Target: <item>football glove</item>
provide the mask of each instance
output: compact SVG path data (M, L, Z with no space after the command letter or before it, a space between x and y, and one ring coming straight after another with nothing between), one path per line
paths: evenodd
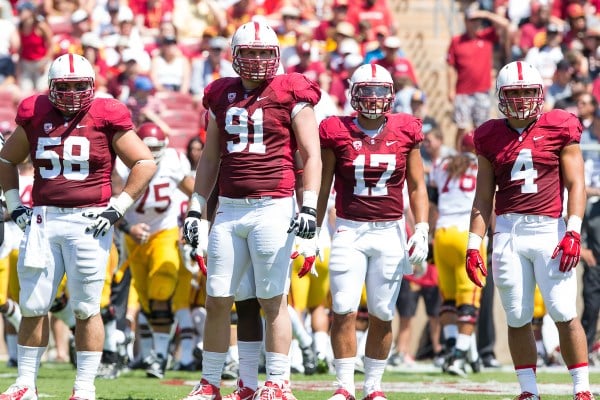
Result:
M291 254L291 258L295 259L300 256L304 256L304 262L297 276L301 278L309 272L316 277L318 277L318 273L316 269L316 259L317 257L321 258L321 254L318 242L318 234L311 239L307 239L297 238L297 249Z
M300 212L295 219L292 219L289 228L287 232L288 234L295 231L297 236L304 239L311 239L315 236L317 228L316 221L316 209L312 207L302 206Z
M422 223L424 222L415 224L415 231L408 241L407 246L408 251L409 255L409 262L412 264L420 264L426 260L427 258L429 248L428 243L429 226L428 223Z
M184 222L183 234L185 241L195 249L199 247L200 243L200 229L201 213L197 211L188 211L187 215Z
M11 218L19 227L24 232L26 228L29 224L30 225L33 212L32 208L23 205L19 205L18 207L13 210L10 214Z
M475 285L482 288L483 286L478 274L479 270L483 276L487 276L487 270L484 263L479 250L477 249L467 249L466 258L466 271L469 278Z
M562 239L555 249L552 255L552 260L557 257L558 253L562 251L559 268L560 272L568 272L577 266L580 258L581 245L580 240L580 234L573 231L567 231Z
M110 228L124 215L112 206L108 206L106 209L99 213L97 212L86 212L82 213L83 216L91 219L94 221L86 228L85 232L88 233L92 232L94 238L98 238L100 236L104 236L108 233Z

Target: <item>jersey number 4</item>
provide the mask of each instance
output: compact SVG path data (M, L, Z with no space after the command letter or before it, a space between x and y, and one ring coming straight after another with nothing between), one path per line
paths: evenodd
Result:
M534 167L531 149L523 149L519 152L511 171L511 181L520 180L524 180L524 182L521 186L521 193L537 193L538 189L534 181L538 176L538 172Z

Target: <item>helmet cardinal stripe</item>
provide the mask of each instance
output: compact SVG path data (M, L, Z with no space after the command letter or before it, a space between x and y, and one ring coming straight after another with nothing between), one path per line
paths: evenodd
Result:
M260 27L258 23L259 22L254 22L255 32L255 41L259 42L260 41L260 37L259 33L260 31Z
M373 78L375 78L377 73L376 64L371 64L371 73Z
M74 58L72 53L69 53L69 65L70 73L74 73L75 71L74 62Z
M518 79L520 81L524 80L523 79L523 73L522 64L519 60L517 63Z

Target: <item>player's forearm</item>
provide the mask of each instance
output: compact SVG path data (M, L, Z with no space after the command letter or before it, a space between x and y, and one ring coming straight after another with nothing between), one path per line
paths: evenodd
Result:
M474 202L471 213L470 224L469 232L471 232L477 235L482 238L484 237L487 227L488 227L492 210L491 203L477 202L477 198Z
M11 163L3 162L5 161L0 160L0 186L5 192L12 189L18 189L19 185L18 172L17 166Z
M309 155L304 161L303 184L303 189L306 193L306 191L310 191L314 192L318 194L321 186L322 164L320 153L315 154L317 155Z
M157 167L154 161L148 160L141 160L133 165L124 187L123 190L125 192L134 200L138 199L143 194L156 171Z
M418 185L411 191L409 191L409 197L411 208L412 213L414 217L415 224L422 222L428 222L429 216L429 204L426 186L424 183Z

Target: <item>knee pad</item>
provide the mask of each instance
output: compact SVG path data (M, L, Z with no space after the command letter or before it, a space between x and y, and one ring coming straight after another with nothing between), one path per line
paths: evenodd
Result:
M452 313L456 314L457 313L456 304L455 300L445 300L441 305L439 314L441 315L444 313Z
M394 316L395 304L388 301L381 301L374 304L369 304L368 310L368 314L372 315L382 321L391 321Z
M477 321L478 313L478 309L472 305L468 304L462 304L457 309L457 316L459 322L475 324Z
M102 308L100 312L104 324L105 324L116 319L116 311L113 305L109 305L107 306Z
M80 302L76 304L71 304L72 309L76 319L81 320L86 320L90 318L95 315L100 313L100 307L99 303L95 303L95 304L83 302Z
M352 306L357 303L355 296L349 293L345 292L338 292L332 300L332 309L336 314L341 315L345 315L354 312L358 311L358 306Z
M516 328L522 327L531 322L533 317L533 307L526 307L528 308L523 308L507 310L506 313L507 324L509 327Z
M149 302L150 309L150 313L146 316L152 326L164 326L171 325L174 321L174 316L172 311L170 302L159 302L166 304L166 309L156 309L156 305L157 301L151 299Z

